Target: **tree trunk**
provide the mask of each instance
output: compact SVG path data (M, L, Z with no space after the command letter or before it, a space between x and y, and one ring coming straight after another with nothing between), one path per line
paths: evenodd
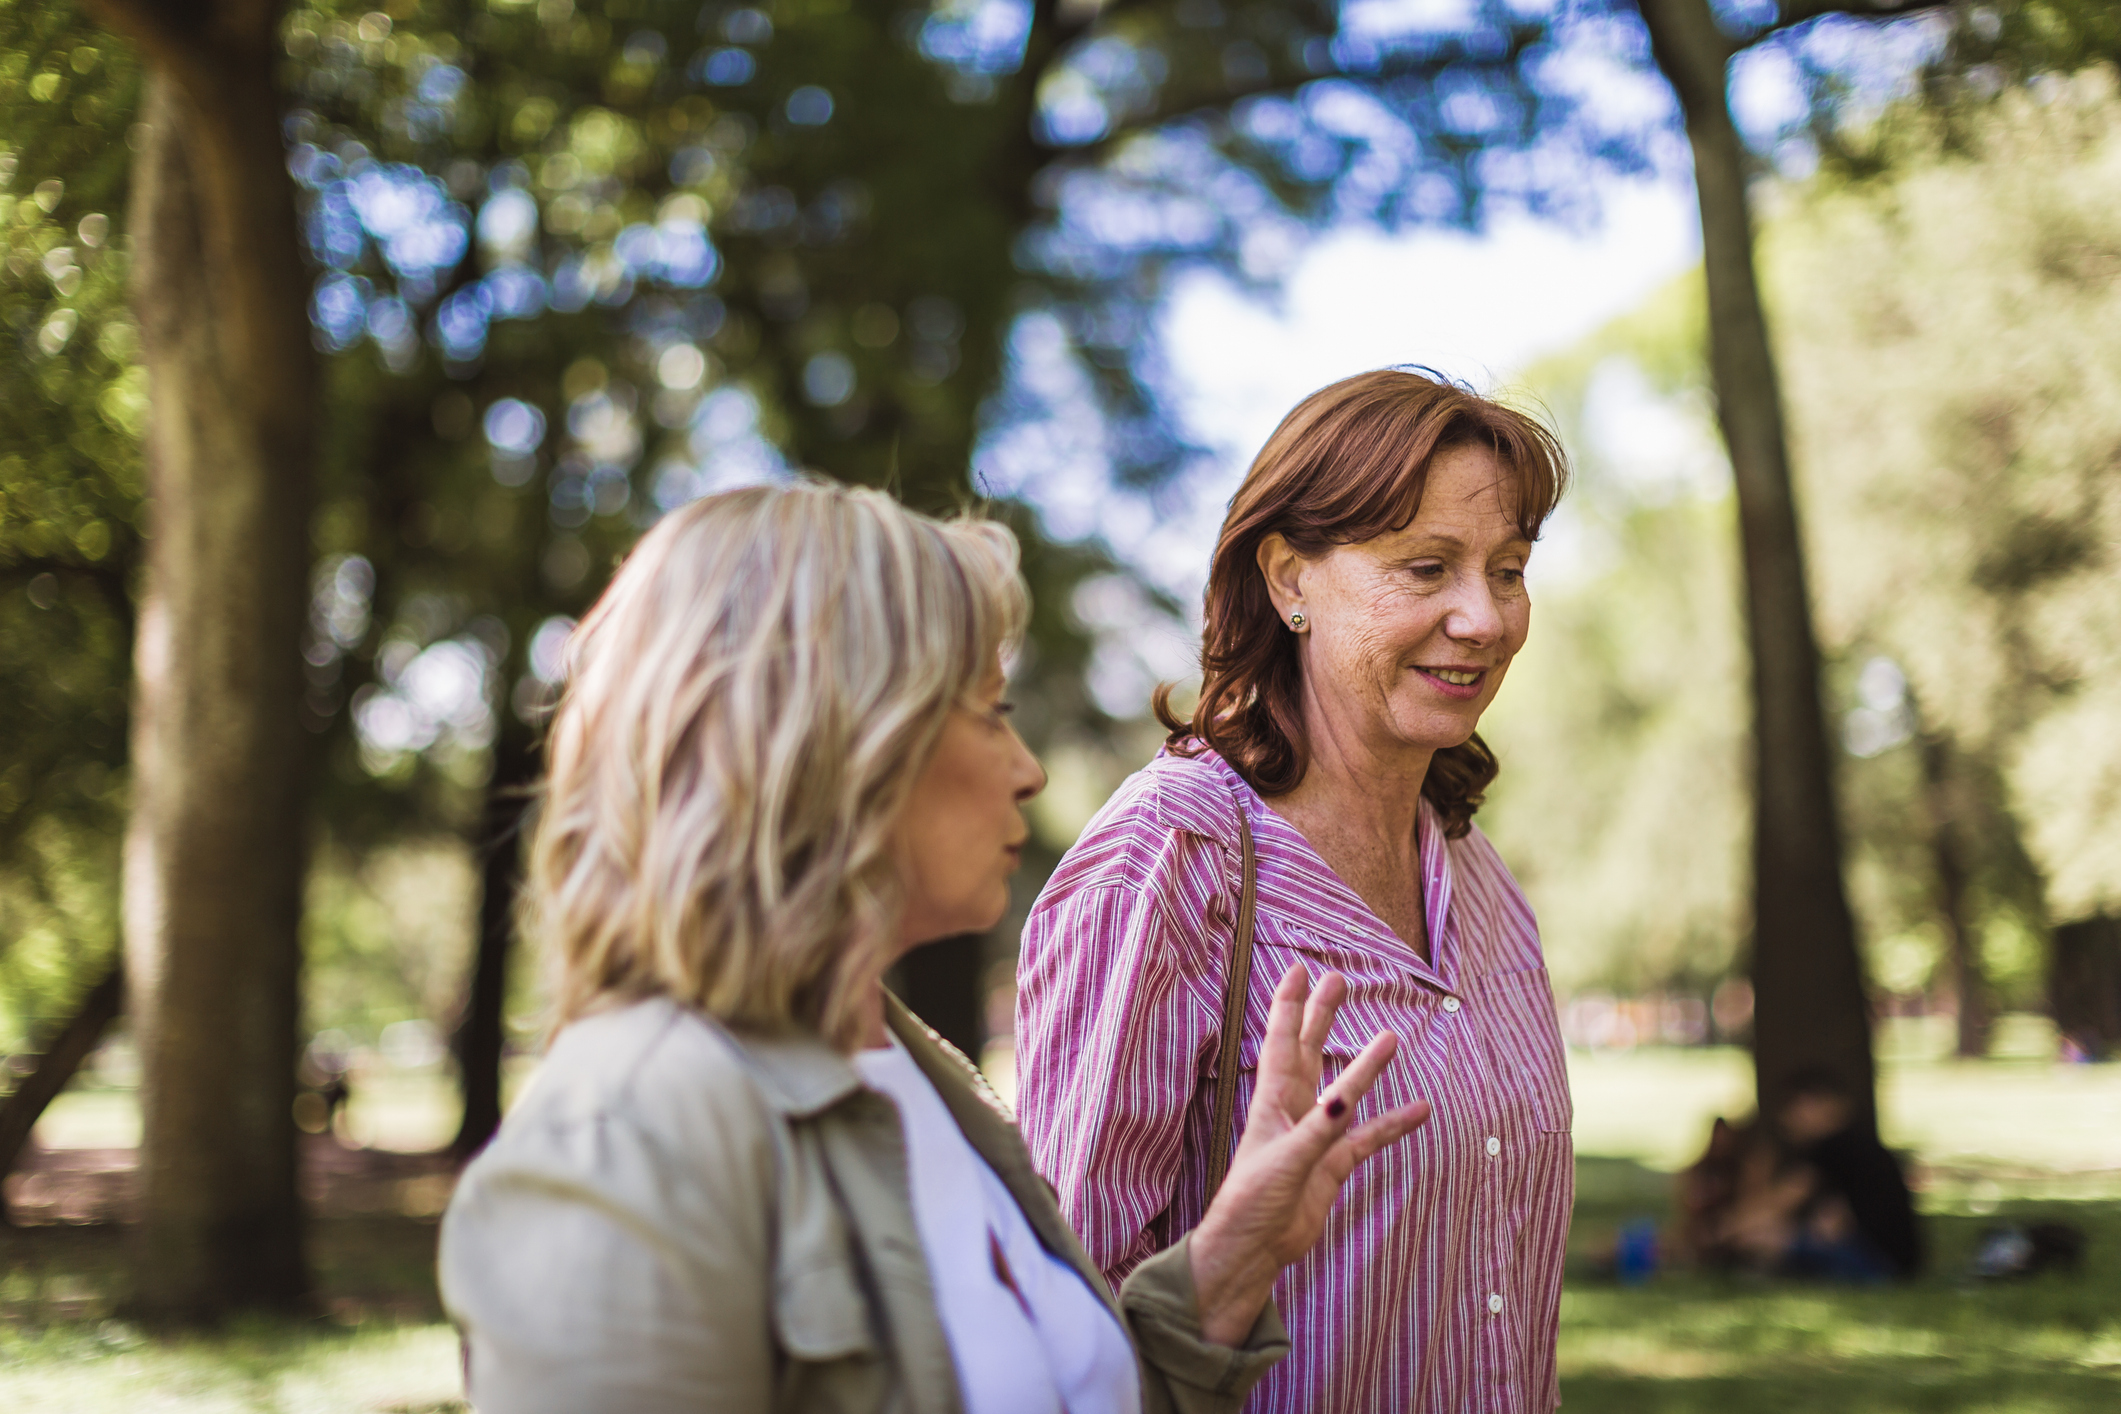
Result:
M1818 665L1775 366L1755 273L1745 154L1728 106L1726 67L1736 48L1717 26L1707 0L1640 0L1656 62L1680 98L1695 165L1708 295L1710 364L1722 430L1733 468L1741 532L1754 702L1754 1050L1761 1113L1775 1115L1793 1077L1805 1071L1830 1071L1848 1091L1865 1126L1875 1126L1874 1073L1867 1006L1851 911L1846 898L1830 749L1820 695Z
M912 950L900 960L891 981L907 1005L931 1028L976 1063L984 1042L983 995L985 935L970 934L947 938Z
M2105 1060L2121 1049L2121 917L2103 913L2058 927L2053 931L2049 991L2050 1010L2059 1032L2080 1059Z
M1951 743L1942 733L1924 732L1920 744L1938 915L1945 932L1956 1018L1955 1054L1963 1059L1986 1056L1991 1016L1987 982L1977 940L1967 913L1967 891L1970 863L1965 845L1965 791L1955 770Z
M273 77L277 3L203 5L102 0L93 7L140 42L147 65L132 201L133 295L152 395L145 453L151 518L146 589L136 641L132 812L125 859L126 960L143 1075L138 1294L144 1315L189 1323L248 1306L285 1308L308 1291L296 1173L295 1089L307 746L298 715L317 373Z
M462 1011L452 1039L462 1087L463 1116L451 1151L468 1161L497 1130L502 1114L502 1065L506 1040L505 1009L509 963L516 934L515 907L523 876L522 823L530 806L529 791L536 780L540 762L536 741L530 730L515 721L505 701L497 708L505 716L496 740L479 845L482 891L477 942Z
M110 1024L122 1011L124 989L122 960L115 960L102 980L92 987L73 1016L43 1046L34 1067L0 1105L0 1180L12 1173L35 1126L53 1099L61 1093L100 1041ZM0 1223L6 1222L7 1212L4 1190L0 1190Z

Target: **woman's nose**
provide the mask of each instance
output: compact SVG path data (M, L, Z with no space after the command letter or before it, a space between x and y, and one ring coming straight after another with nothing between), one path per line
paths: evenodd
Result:
M1041 792L1047 783L1048 777L1042 765L1026 746L1019 742L1018 747L1020 758L1018 763L1016 799L1020 802L1029 800Z
M1504 619L1501 608L1485 575L1476 574L1462 577L1454 593L1444 626L1447 634L1456 640L1484 645L1499 638L1504 630Z

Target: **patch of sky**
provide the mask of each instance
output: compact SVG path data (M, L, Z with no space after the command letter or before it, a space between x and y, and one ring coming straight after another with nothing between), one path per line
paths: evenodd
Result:
M1409 36L1461 33L1480 20L1482 7L1477 0L1350 0L1341 10L1339 35L1366 50L1380 42Z
M700 288L711 282L720 270L720 257L709 239L704 224L690 216L672 216L655 224L637 223L622 230L613 242L613 254L630 274L650 277L679 288Z
M567 655L568 642L577 624L575 619L565 616L553 616L542 621L534 631L527 649L528 665L533 676L547 685L557 686L563 681L568 670Z
M429 274L455 266L468 249L469 212L450 196L444 183L418 168L403 164L374 165L330 188L319 207L341 197L379 248L386 263L400 276Z
M464 87L467 77L462 69L446 63L436 63L425 69L417 83L416 92L423 102L438 105L447 105L454 102Z
M834 112L834 101L830 91L815 85L804 85L791 92L784 105L785 116L792 125L812 127L821 126L829 122Z
M477 221L478 239L489 260L499 263L524 260L534 248L539 226L539 209L535 198L522 189L511 186L495 192L481 207Z
M377 656L380 683L366 685L353 697L352 719L363 762L372 774L385 775L399 769L408 757L439 747L478 751L491 743L495 723L489 681L498 666L491 644L478 635L469 633L421 647L404 638L392 639Z
M483 420L483 430L489 444L496 452L513 457L528 457L542 445L547 430L544 412L534 405L515 398L502 398L489 405Z
M571 402L566 417L567 431L583 454L599 467L629 468L641 457L642 437L630 388L616 385L581 395Z
M759 432L759 405L751 393L740 386L731 385L718 388L701 398L693 413L688 441L691 461L671 457L657 466L652 488L654 503L665 511L712 492L743 486L787 480L791 472L779 450Z
M700 53L693 62L690 75L698 82L717 87L738 87L749 83L756 73L757 65L755 57L747 50L732 46Z
M366 331L371 287L367 280L333 271L320 277L311 301L311 320L320 344L328 352L342 352L360 339Z
M918 48L925 57L963 73L990 76L1015 72L1021 66L1025 44L1031 29L1032 7L1028 0L945 0L929 16L919 30Z

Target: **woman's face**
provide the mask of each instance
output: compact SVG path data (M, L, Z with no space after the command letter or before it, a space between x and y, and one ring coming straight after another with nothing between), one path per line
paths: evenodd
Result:
M1020 806L1045 785L1045 773L1008 722L1004 679L998 665L966 701L953 708L936 749L916 781L899 829L899 854L905 890L905 910L900 937L901 950L946 937L985 930L999 921L1009 903L1008 877L1016 870L1028 831Z
M1523 577L1531 548L1518 526L1512 479L1490 448L1463 444L1440 453L1432 461L1420 509L1409 525L1364 542L1334 547L1316 559L1300 556L1277 535L1263 543L1259 561L1284 624L1294 612L1306 616L1299 644L1307 698L1329 738L1345 746L1391 755L1408 749L1430 752L1461 744L1471 736L1528 633L1530 605Z

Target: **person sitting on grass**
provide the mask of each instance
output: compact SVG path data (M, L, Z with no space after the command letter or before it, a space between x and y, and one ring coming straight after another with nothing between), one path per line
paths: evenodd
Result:
M1718 1117L1705 1156L1679 1176L1676 1246L1683 1259L1706 1268L1832 1280L1871 1281L1914 1276L1923 1265L1923 1240L1900 1163L1868 1127L1857 1122L1853 1100L1838 1077L1820 1067L1795 1075L1772 1130L1755 1120L1734 1125Z
M1823 1068L1804 1071L1794 1078L1778 1117L1781 1136L1808 1181L1794 1224L1794 1240L1780 1263L1783 1274L1851 1280L1869 1280L1912 1277L1922 1268L1924 1255L1922 1237L1903 1170L1896 1156L1881 1143L1872 1127L1858 1123L1853 1100L1837 1075Z

